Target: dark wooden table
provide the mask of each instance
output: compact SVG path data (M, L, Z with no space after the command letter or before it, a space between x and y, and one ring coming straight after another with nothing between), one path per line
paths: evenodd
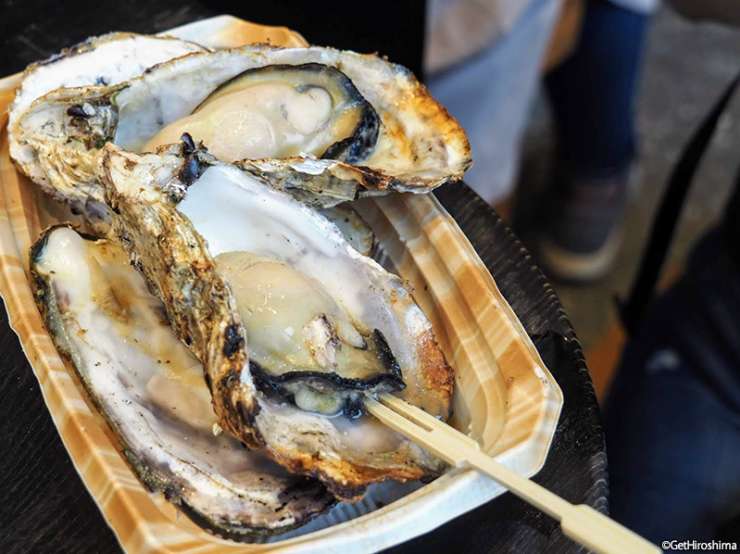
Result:
M597 403L577 339L553 291L524 248L492 209L464 184L442 187L436 194L467 235L538 348L564 392L565 402L548 461L535 480L572 502L585 503L603 511L607 509L607 481L605 448ZM0 318L0 552L98 553L120 551L117 542L72 466L44 404L37 382L2 309ZM129 2L112 4L71 1L60 2L0 0L0 75L9 74L87 36L113 30L152 32L223 12L223 7L188 1ZM435 531L393 549L398 552L574 552L580 549L561 533L556 523L508 493L501 497L449 523Z

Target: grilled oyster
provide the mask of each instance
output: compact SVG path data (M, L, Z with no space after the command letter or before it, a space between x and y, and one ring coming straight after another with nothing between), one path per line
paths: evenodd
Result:
M39 183L71 199L103 198L93 174L94 156L106 141L131 151L140 151L177 138L184 129L228 160L241 157L260 158L244 164L244 168L285 189L308 190L309 200L328 206L363 195L384 193L390 190L426 192L447 181L460 178L470 163L470 150L464 132L409 71L375 56L324 48L276 48L257 44L236 49L192 54L156 66L146 74L115 86L55 90L36 102L11 126L11 152L22 170ZM19 148L33 153L19 159Z
M207 49L194 43L169 37L148 36L129 33L113 33L91 38L73 47L65 49L46 60L30 65L24 72L23 79L9 110L9 129L14 128L18 119L39 98L57 89L78 87L114 85L140 75L147 69L159 63L194 52L203 52ZM47 174L52 168L42 169L36 158L50 155L41 142L18 143L16 134L10 132L10 145L12 156L19 168L48 192L58 197L70 200L80 208L91 195L84 193L77 194L74 181L70 183L62 179L54 179L55 185L51 186ZM96 102L92 99L75 106L69 106L67 115L75 121L91 116L95 109ZM80 177L83 181L90 176L81 168L74 170L74 161L61 168L57 167L60 177L69 169L69 179Z
M404 386L400 369L381 331L377 328L370 330L360 328L321 282L282 260L253 254L250 250L224 251L215 257L217 270L231 286L250 343L250 370L259 388L264 392L292 398L298 408L334 416L341 411L354 413L361 409L360 393L367 390L382 391L401 390Z
M420 448L361 412L360 395L373 390L395 390L407 400L444 419L448 417L453 375L434 339L430 324L399 278L355 251L332 224L312 208L273 188L234 166L220 163L187 142L143 157L106 145L101 177L113 215L114 231L165 305L169 318L180 337L203 363L221 425L250 446L262 447L288 470L320 477L337 497L354 498L370 483L388 479L416 479L442 469L440 463ZM247 357L247 338L251 357Z
M191 114L168 125L149 140L143 149L152 152L156 147L178 142L183 133L187 133L207 147L211 153L221 160L232 162L244 159L283 158L307 154L356 163L368 157L377 142L379 119L374 109L362 96L348 77L333 67L316 63L307 63L300 65L273 65L247 70L217 88Z
M89 394L121 440L124 453L141 480L150 488L162 492L197 522L222 535L238 538L281 532L306 522L332 504L334 498L317 482L291 475L259 452L247 452L239 442L224 434L214 436L212 429L216 421L200 364L167 326L161 303L147 291L143 278L128 264L128 257L120 247L108 241L87 240L68 227L62 226L48 230L32 249L32 269L36 300L57 348L73 363Z

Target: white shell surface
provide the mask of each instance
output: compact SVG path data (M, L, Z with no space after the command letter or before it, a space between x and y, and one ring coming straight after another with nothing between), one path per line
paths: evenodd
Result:
M10 111L10 122L36 99L53 90L62 87L77 87L91 85L113 85L140 75L148 68L165 61L193 52L204 51L204 48L194 43L172 38L121 33L90 39L91 49L67 55L62 54L60 58L32 66L25 75Z
M51 178L40 159L47 156L52 143L58 139L64 144L66 105L45 102L40 98L52 96L69 88L81 87L106 88L102 85L116 85L140 75L147 69L157 64L185 55L207 50L197 44L175 38L150 36L127 33L113 33L90 39L45 61L28 66L10 107L8 123L11 155L32 180L46 186ZM65 151L59 154L60 160L55 165L68 164L68 172L60 171L67 176L68 187L77 188L83 196L87 194L84 177L80 176L75 168L85 166L72 160L74 156ZM43 139L48 140L49 144L39 144L33 130L42 130ZM43 103L36 109L35 100ZM58 167L50 171L56 174Z
M244 251L279 260L321 283L352 317L370 330L376 328L382 331L403 372L417 363L414 338L430 329L430 324L418 306L412 304L401 320L394 311L390 299L394 294L403 297L409 295L399 278L387 272L371 259L358 254L346 241L336 226L315 211L284 193L270 189L257 179L233 167L212 166L190 187L178 209L189 218L197 230L208 242L210 254L214 257L226 252Z
M289 528L295 520L292 510L303 503L298 493L292 500L283 499L280 494L299 481L259 452L246 450L238 441L224 433L214 436L215 415L211 405L211 396L204 382L202 366L179 340L166 322L161 302L149 293L143 278L129 265L127 255L117 247L103 241L95 242L84 239L72 229L62 227L51 232L35 267L48 279L61 315L60 325L75 365L93 398L122 439L126 447L148 471L158 472L173 488L183 484L182 497L190 506L207 517L250 524L258 528ZM328 502L317 496L312 501L321 509Z

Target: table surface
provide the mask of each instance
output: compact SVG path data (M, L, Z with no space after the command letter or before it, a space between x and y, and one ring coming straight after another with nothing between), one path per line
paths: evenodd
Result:
M572 502L587 504L606 511L608 491L604 442L597 403L577 339L553 291L528 254L495 212L464 184L442 186L435 194L465 232L524 326L564 392L565 402L547 463L535 480ZM120 548L72 465L44 404L36 379L8 323L4 308L0 310L0 446L0 552L117 552ZM18 4L12 0L0 0L0 75L9 74L87 36L113 30L153 32L224 12L222 8L181 0L143 3L135 10L130 3L101 4L93 8L76 1L62 3L34 0ZM449 523L435 531L392 549L398 552L450 551L455 552L574 552L580 549L560 532L557 523L508 493L501 497ZM45 12L43 20L34 16Z

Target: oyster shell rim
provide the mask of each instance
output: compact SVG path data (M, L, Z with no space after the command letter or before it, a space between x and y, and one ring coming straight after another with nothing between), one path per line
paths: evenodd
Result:
M329 493L320 482L305 478L284 490L280 494L292 494L296 485L303 483L307 484L306 496L317 501L316 508L293 514L295 521L290 524L279 527L267 527L248 524L240 525L233 521L219 521L202 512L189 503L183 491L188 487L187 481L174 475L167 475L142 455L137 454L127 443L119 429L122 425L112 419L89 388L88 382L75 362L69 345L66 341L66 331L51 282L37 270L37 261L46 247L53 232L59 229L70 229L83 239L94 243L107 240L81 231L70 223L56 223L43 230L39 237L29 248L30 285L36 305L54 346L66 364L71 367L82 385L85 397L101 417L112 433L116 450L125 460L143 486L149 491L160 493L201 528L223 538L240 542L247 542L288 532L307 524L313 519L323 514L335 504L337 499Z
M229 291L229 286L217 272L206 242L188 220L184 229L177 228L188 218L174 207L188 188L176 179L191 155L205 164L228 166L199 151L190 152L186 142L161 148L158 154L139 155L127 152L112 144L106 145L101 165L101 179L106 185L106 198L113 212L113 234L117 235L156 295L163 299L171 322L181 338L188 339L188 325L206 326L213 323L210 314L203 318L192 316L194 306L211 306L213 301L185 300L181 290L197 291L201 289L190 281L167 285L171 273L184 274L188 280L207 274L207 280L218 282L218 290ZM234 299L223 297L221 308L239 338L228 353L242 363L241 371L231 365L226 352L221 351L223 323L211 334L217 338L212 344L190 341L191 350L203 363L221 426L251 447L264 447L273 459L290 471L320 479L338 498L357 501L369 484L390 479L401 481L415 480L438 475L444 467L438 460L413 458L409 450L423 451L411 441L404 442L395 454L402 457L392 465L376 467L333 456L321 456L301 450L275 447L265 437L263 429L273 424L269 415L260 420L263 405L247 365L248 359L243 338L246 334L240 322ZM415 338L415 347L419 360L418 371L432 396L440 398L448 411L452 393L454 376L429 328ZM164 159L163 164L148 176L149 186L136 185L139 197L135 199L116 189L116 172L135 171L138 160ZM182 253L176 265L171 265L173 250ZM131 234L146 235L135 247ZM250 406L243 406L244 392L249 394ZM208 329L199 329L200 340L209 334ZM141 263L142 251L150 263ZM202 268L205 273L193 271L193 265Z
M436 177L412 174L367 165L345 163L339 160L327 159L330 164L319 172L323 175L293 170L295 163L317 161L316 157L306 157L279 159L245 160L245 170L252 165L260 172L262 178L275 181L276 186L282 186L287 179L286 174L292 173L294 182L309 181L314 190L312 199L327 207L349 199L387 193L391 191L426 193L445 183L459 181L472 163L470 144L464 131L455 118L431 95L426 87L418 81L409 69L371 54L361 54L348 50L314 46L286 48L262 44L255 44L216 51L194 52L157 64L141 75L119 84L129 84L151 78L151 74L168 70L204 56L242 56L263 59L273 54L298 55L303 54L338 58L333 61L325 60L325 64L335 67L346 74L341 63L368 60L392 73L397 82L398 103L409 104L404 109L425 121L435 132L437 139L444 137L445 148L455 152L456 160L435 171ZM354 187L354 193L343 191L340 198L331 198L325 202L319 197L333 184L350 182ZM19 123L33 111L31 106L21 114L10 132L12 142L23 142ZM386 116L349 75L350 79L378 114L382 127L388 127ZM34 180L34 168L27 169L12 156L19 170ZM104 96L106 87L86 87L92 95ZM267 60L262 66L255 62L254 68L287 63L283 60ZM90 150L82 153L83 157L94 158L101 150ZM400 125L394 120L389 134L399 133ZM52 92L33 101L40 104ZM64 159L57 162L64 169ZM35 163L36 174L40 169L39 164ZM88 165L94 165L95 161L89 160ZM48 178L48 171L41 170ZM300 63L311 63L305 60Z

